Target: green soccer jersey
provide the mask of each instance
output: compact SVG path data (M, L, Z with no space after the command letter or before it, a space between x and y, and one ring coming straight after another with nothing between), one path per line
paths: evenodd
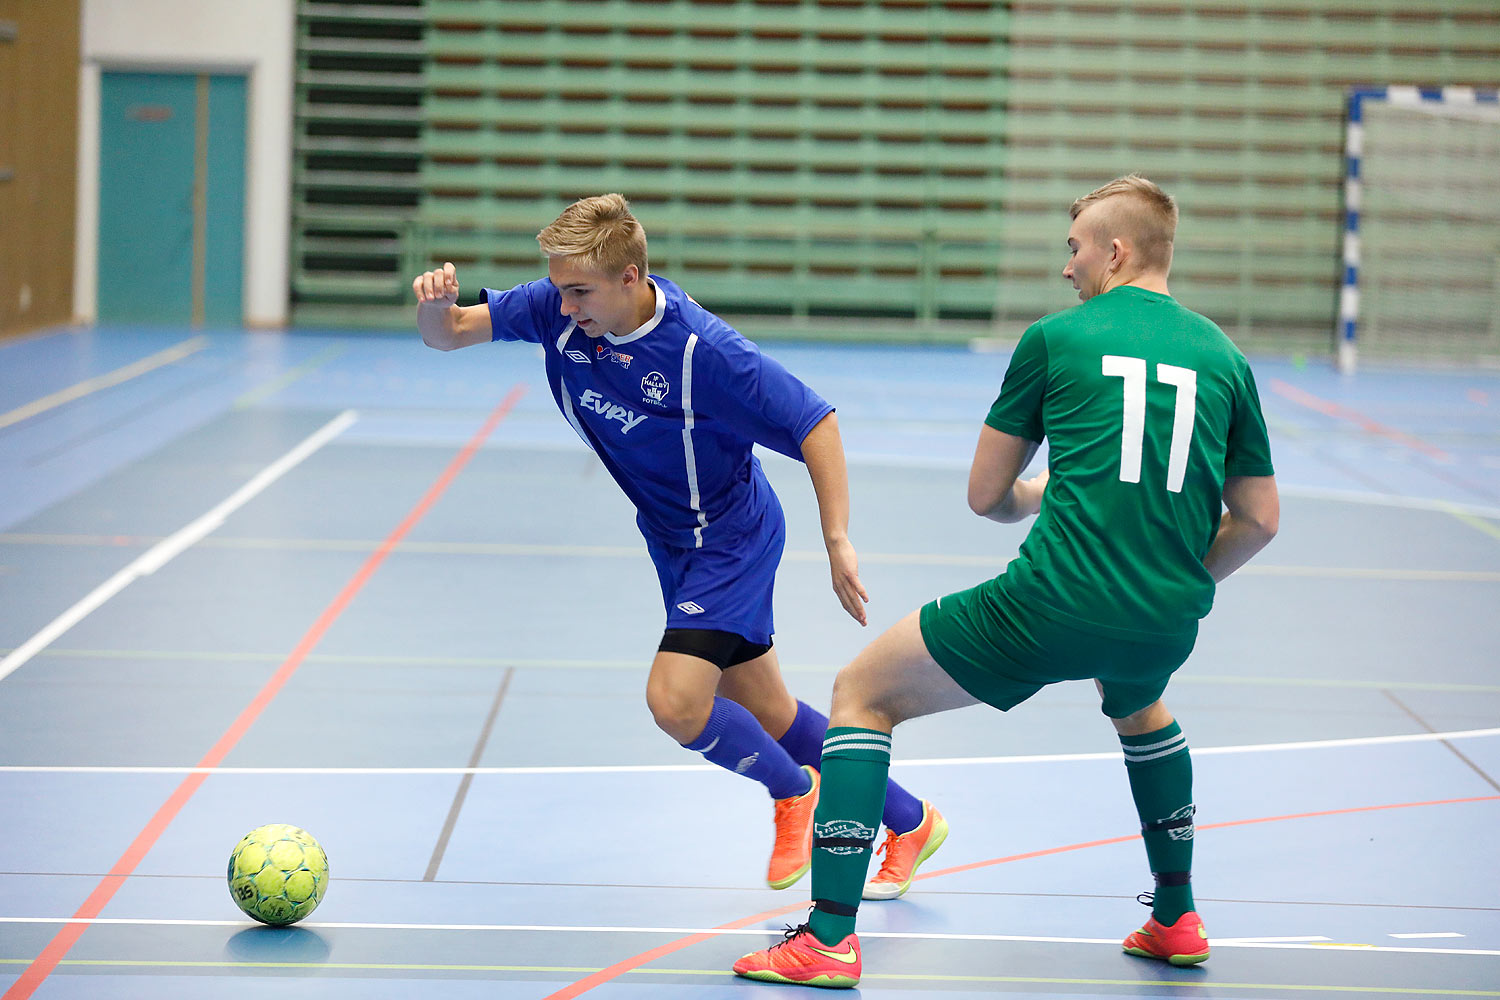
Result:
M1273 475L1269 442L1252 373L1244 356L1215 324L1164 294L1124 285L1032 324L1019 342L986 423L997 430L1034 441L1048 440L1050 476L1037 520L1001 579L1007 593L1090 632L1140 638L1191 633L1211 608L1215 586L1202 561L1219 527L1225 477Z

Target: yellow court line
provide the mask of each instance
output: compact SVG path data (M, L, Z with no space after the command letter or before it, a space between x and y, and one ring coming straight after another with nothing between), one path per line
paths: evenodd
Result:
M0 415L0 429L9 426L56 407L98 391L124 382L157 368L177 361L204 348L208 342L205 336L197 336L108 373L91 378Z
M395 553L438 555L513 557L638 558L647 553L643 545L601 546L546 544L424 541L402 541ZM1500 570L1413 569L1370 567L1328 567L1250 564L1237 571L1243 575L1330 579L1367 579L1412 582L1500 582ZM381 543L368 539L322 539L214 536L201 541L201 547L276 551L359 552L374 551ZM125 547L150 545L160 540L158 536L53 533L0 533L0 544ZM950 566L975 566L996 570L1002 567L1005 557L994 555L954 555L935 553L898 553L860 552L861 561L868 564ZM822 563L828 558L825 552L810 550L788 550L783 557L788 561ZM1453 514L1500 538L1500 530L1459 512Z
M1206 978L1174 981L1087 979L1019 977L898 974L865 974L861 980L868 980L994 983L1137 987L1141 986L1185 988L1204 992L1197 995L1206 996L1211 989L1242 990L1283 990L1287 991L1436 996L1500 997L1500 991L1472 990L1430 987L1402 987L1224 982Z
M1460 521L1481 532L1487 534L1500 541L1500 528L1481 518L1476 517L1466 512L1451 508L1445 508L1447 512Z
M560 670L642 670L642 659L580 659L495 657L455 657L317 653L308 655L307 662L338 666L353 665L496 669L502 668ZM1500 685L1493 685L1375 679L1351 679L1233 675L1196 676L1175 674L1172 684L1235 686L1339 688L1374 690L1406 690L1459 693L1500 693ZM284 654L204 650L94 649L51 647L39 653L40 657L137 661L183 661L263 663L280 662ZM782 671L837 672L844 664L782 661ZM11 651L0 645L0 656Z
M290 369L280 376L263 385L244 393L233 404L235 409L247 408L275 394L348 350L345 344L334 344L313 357Z
M1412 582L1500 582L1500 571L1470 570L1448 570L1399 569L1371 567L1327 567L1250 564L1240 568L1236 573L1257 576L1300 577L1304 578L1393 580Z
M922 974L866 973L861 979L911 983L930 982L1138 987L1142 986L1192 989L1261 990L1431 996L1500 997L1500 991L1455 989L1449 988L1222 982L1201 976L1179 980L1163 980ZM290 962L256 961L180 961L63 959L59 965L81 967L259 969L312 969L341 971L440 972L484 972L550 974L592 974L602 968L471 964ZM672 969L643 966L627 971L634 975L653 975L725 977L731 974L720 969ZM0 959L0 965L26 964L30 959Z

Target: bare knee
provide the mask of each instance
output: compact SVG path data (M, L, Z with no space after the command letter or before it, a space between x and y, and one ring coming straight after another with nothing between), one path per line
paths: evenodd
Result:
M869 685L864 682L857 664L852 664L842 669L835 678L830 714L830 725L891 731L902 719L894 706L885 704L873 697Z
M680 744L692 743L703 732L712 711L712 698L704 699L693 692L684 690L653 678L647 688L647 704L658 727Z
M787 690L778 668L775 651L771 650L759 658L729 667L722 672L716 691L717 695L735 702L748 710L769 734L778 739L789 730L798 712L798 700Z
M1120 736L1140 736L1163 729L1174 721L1172 714L1167 710L1162 701L1159 700L1128 716L1110 719Z

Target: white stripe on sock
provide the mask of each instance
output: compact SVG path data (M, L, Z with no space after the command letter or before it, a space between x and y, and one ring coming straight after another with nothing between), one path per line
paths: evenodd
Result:
M826 738L823 745L824 751L854 742L865 744L879 743L886 750L890 749L892 743L891 736L874 732L860 732L836 735Z
M891 743L892 737L888 734L884 734L877 731L855 731L857 732L844 733L833 736L825 737L825 744L846 740L858 739L865 740L876 740Z
M1185 735L1180 733L1170 738L1157 743L1145 745L1131 745L1121 743L1126 756L1159 749L1177 743L1185 743Z
M1164 757L1188 750L1185 740L1180 745L1151 754L1141 755L1126 754L1126 763L1140 763Z
M880 753L889 758L891 754L891 749L888 745L872 744L856 744L846 743L832 748L825 747L824 755L826 756L831 752L838 752L854 750L866 750Z

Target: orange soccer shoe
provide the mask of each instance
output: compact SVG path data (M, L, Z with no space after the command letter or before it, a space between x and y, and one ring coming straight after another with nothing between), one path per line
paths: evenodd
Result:
M760 981L830 988L852 988L858 984L862 970L861 954L857 936L852 932L834 946L826 946L811 933L807 924L788 929L783 941L767 949L745 955L733 965L735 975Z
M811 789L802 795L775 800L775 841L768 868L767 882L771 889L785 889L799 880L810 868L813 821L820 788L820 778L817 770L804 765L803 769L811 777Z
M880 850L884 852L884 859L876 875L866 883L862 895L866 900L885 900L897 898L905 893L911 884L917 868L935 852L948 836L948 825L942 816L931 803L924 801L922 819L918 826L905 834L897 834L888 828L886 839Z
M1210 952L1207 934L1200 917L1194 911L1187 911L1172 926L1165 926L1152 917L1138 930L1130 934L1124 941L1122 946L1125 953L1164 960L1175 966L1195 965L1208 959Z

